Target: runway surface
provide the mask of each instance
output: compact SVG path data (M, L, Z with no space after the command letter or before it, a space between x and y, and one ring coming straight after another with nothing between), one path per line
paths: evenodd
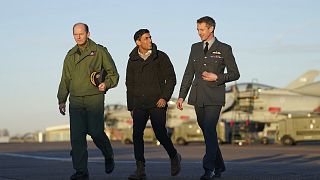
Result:
M250 145L240 146L227 144L229 145L220 145L225 161L227 170L224 174L222 178L215 178L223 180L240 179L256 180L305 179L320 179L320 144L303 144L295 146L269 145ZM56 180L67 180L74 171L72 167L71 157L69 156L70 148L69 142L64 142L60 143L18 143L0 144L0 180L45 180L49 179ZM148 180L188 180L199 179L203 172L201 161L205 150L204 143L194 143L187 146L180 146L176 145L177 150L182 154L182 169L179 175L175 177L170 177L170 161L163 147L150 144L145 144L146 171ZM90 179L95 180L105 179L120 180L124 179L135 170L135 162L133 156L133 146L121 144L120 142L112 142L115 155L116 166L114 171L111 175L104 174L104 160L102 155L92 142L88 142L89 162L88 166L90 175Z

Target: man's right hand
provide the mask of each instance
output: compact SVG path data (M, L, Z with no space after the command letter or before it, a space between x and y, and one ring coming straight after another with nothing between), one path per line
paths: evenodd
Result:
M64 103L60 103L59 106L59 110L62 115L65 115L66 111L66 104Z
M179 98L176 103L177 107L179 110L183 110L183 103L184 99L183 98Z

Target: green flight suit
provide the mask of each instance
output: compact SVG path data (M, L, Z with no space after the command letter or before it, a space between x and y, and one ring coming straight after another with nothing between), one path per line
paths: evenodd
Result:
M90 82L90 74L93 72L99 72L103 67L107 73L104 83L106 84L107 90L114 87L118 84L119 76L113 60L106 48L96 43L89 39L84 50L80 51L77 45L70 50L66 56L64 62L62 75L57 95L59 104L66 102L68 95L69 97L70 131L72 152L71 152L74 169L78 172L87 172L87 165L88 157L86 135L89 134L95 144L102 152L106 160L113 157L113 151L109 140L104 131L104 96L105 92L100 92L97 87Z

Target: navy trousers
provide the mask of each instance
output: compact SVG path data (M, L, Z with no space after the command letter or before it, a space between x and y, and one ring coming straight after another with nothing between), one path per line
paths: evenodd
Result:
M133 112L133 135L134 153L136 161L141 161L145 162L144 153L144 142L143 138L144 130L146 126L146 124L150 117L152 127L156 137L165 149L171 159L172 159L176 156L177 152L173 145L173 144L167 133L166 124L166 108L152 108L150 109L134 109Z
M203 168L206 170L224 170L225 168L224 162L218 143L216 128L222 106L220 105L216 105L218 106L212 105L214 106L202 106L204 107L195 106L196 116L197 114L197 120L199 125L202 130L204 136L206 147L206 152L203 158Z

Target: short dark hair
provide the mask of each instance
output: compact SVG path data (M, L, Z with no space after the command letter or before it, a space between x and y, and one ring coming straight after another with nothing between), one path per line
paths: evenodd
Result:
M89 31L89 28L87 24L79 22L79 23L74 24L73 28L73 32L75 27L75 26L79 25L83 25L85 28L86 33L90 32Z
M141 29L137 31L134 35L134 41L136 41L141 38L142 35L148 33L149 33L151 32L147 29Z
M216 23L214 19L208 16L205 16L200 18L197 20L198 25L200 23L206 23L207 25L207 26L211 27L212 25L215 30Z

